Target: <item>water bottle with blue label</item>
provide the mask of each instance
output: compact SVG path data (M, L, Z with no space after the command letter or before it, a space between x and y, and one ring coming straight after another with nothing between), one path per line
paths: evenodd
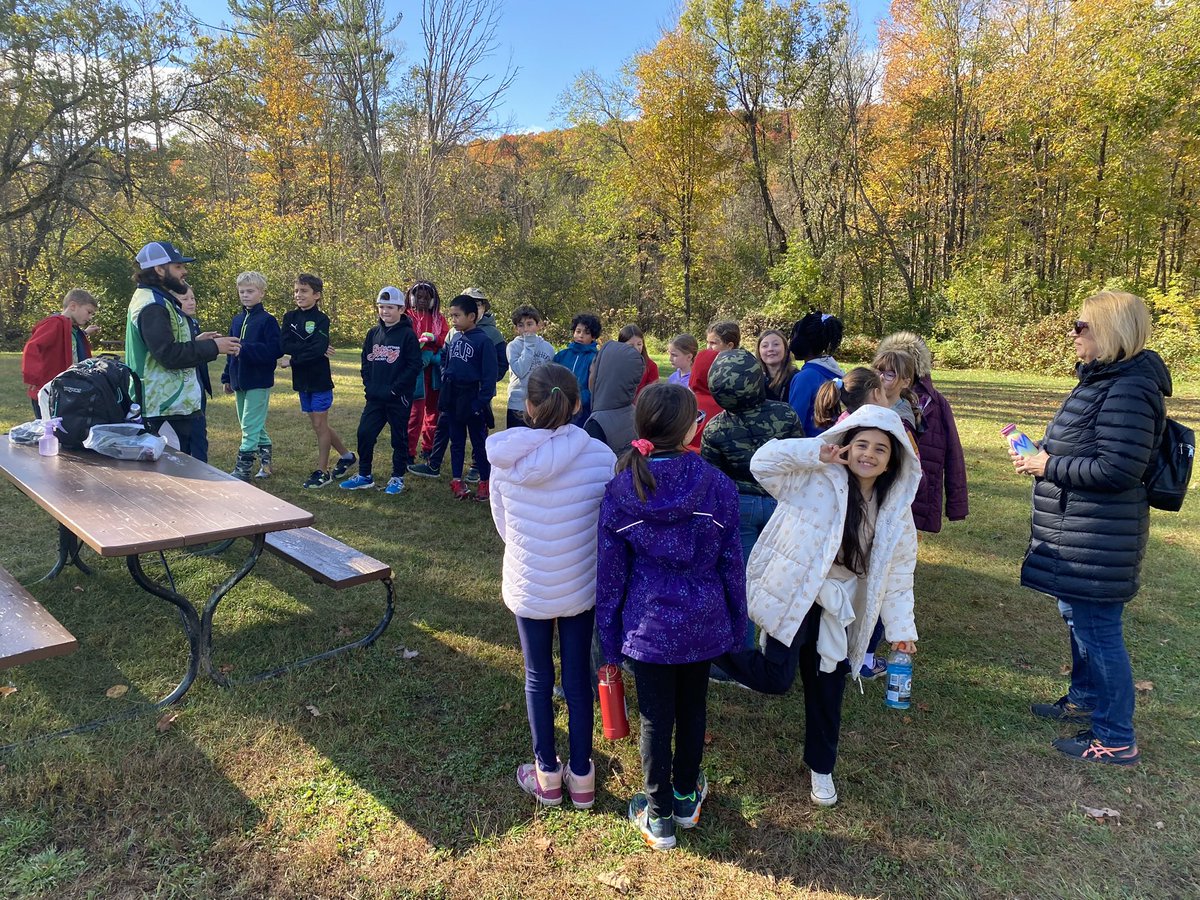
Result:
M911 704L913 658L911 654L897 650L893 650L888 659L885 701L886 706L896 709L908 709Z

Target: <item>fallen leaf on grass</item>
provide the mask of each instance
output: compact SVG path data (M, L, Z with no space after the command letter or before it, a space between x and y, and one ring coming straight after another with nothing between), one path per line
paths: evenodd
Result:
M415 658L419 656L419 651L409 649L405 647L398 647L396 651L401 654L402 658L406 660Z
M714 739L713 735L710 731L706 731L704 735L703 741L704 745L711 745Z
M1149 692L1154 690L1154 682L1149 680L1140 680L1135 682L1134 688L1138 692Z
M0 686L0 698L3 698L17 692L17 688L10 685Z
M1065 676L1071 674L1072 668L1070 664L1064 664L1060 667L1059 674Z
M83 592L85 588L81 585L74 585L73 590L77 592Z
M223 664L217 667L220 674L229 674L235 670L235 665L231 664Z
M345 626L339 626L335 632L335 636L339 638L343 638L351 636L352 632L351 629Z
M931 709L927 703L918 703L917 706L918 710L925 712L927 712Z
M622 894L626 893L632 888L632 882L629 876L618 872L606 872L597 876L597 880L601 883L612 888Z
M1108 824L1119 825L1121 815L1119 811L1108 808L1095 808L1081 805L1083 811L1087 817L1099 823Z
M548 854L552 852L553 848L553 839L545 837L535 840L534 845L540 852Z
M313 704L306 704L305 709L314 717L319 717L321 714L317 706Z
M129 685L118 684L112 686L105 691L105 697L112 699L117 699L122 697L129 691Z
M164 733L172 729L180 714L179 712L167 712L158 719L155 726L157 732Z
M497 711L501 711L508 712L512 710L513 706L512 702L505 702L496 708Z
M912 724L913 720L912 716L902 716L902 723L906 725Z
M1158 821L1153 824L1155 828L1160 830L1166 827L1164 821Z

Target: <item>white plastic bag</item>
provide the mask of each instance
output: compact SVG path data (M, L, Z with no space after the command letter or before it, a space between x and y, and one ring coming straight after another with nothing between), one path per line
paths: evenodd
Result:
M152 461L160 458L167 444L165 438L149 433L140 423L119 423L92 426L83 446L115 459Z

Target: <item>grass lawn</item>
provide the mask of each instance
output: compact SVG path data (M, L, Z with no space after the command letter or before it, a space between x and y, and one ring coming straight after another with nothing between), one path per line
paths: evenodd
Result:
M971 477L971 517L921 542L916 615L922 638L909 714L885 709L880 683L848 690L837 780L841 803L830 810L812 807L801 757L804 707L799 689L780 699L716 685L710 694L706 767L712 788L699 829L682 833L679 852L659 855L645 848L625 820L626 800L642 783L636 741L605 742L597 725L598 803L592 814L540 809L515 786L514 769L531 756L520 653L512 617L499 599L502 548L484 504L451 503L447 480L407 479L404 496L299 488L314 465L312 435L286 382L277 387L268 424L275 443L276 474L266 488L313 512L319 527L394 566L400 606L392 626L375 647L267 683L225 691L198 680L172 729L156 733L153 716L0 756L0 896L111 897L618 897L615 879L629 896L994 897L1179 897L1200 895L1200 707L1195 649L1200 643L1200 498L1193 496L1182 514L1155 513L1142 590L1125 619L1139 692L1137 726L1144 763L1134 770L1089 766L1059 757L1049 742L1067 730L1029 716L1028 703L1062 694L1068 639L1052 601L1018 586L1019 563L1028 537L1029 483L1012 474L997 428L1013 420L1037 437L1071 381L987 372L944 372L937 382L955 406ZM134 587L121 560L100 560L87 551L95 578L71 570L30 590L81 642L75 655L0 672L16 692L0 697L0 743L109 713L166 693L182 672L186 655L173 611ZM220 657L237 675L308 654L371 627L382 593L376 584L333 594L273 557L266 557L222 605ZM51 564L57 531L51 519L15 488L0 488L5 537L0 563L27 585ZM339 353L333 425L353 445L359 396L353 350ZM192 596L205 594L231 571L239 552L219 559L170 559L177 582ZM29 418L16 354L0 354L0 428ZM213 464L231 468L237 440L232 400L221 395L209 410ZM1200 422L1200 384L1179 387L1171 413L1193 424ZM1089 819L1084 806L1119 810L1119 826ZM117 683L132 688L119 700L104 696Z

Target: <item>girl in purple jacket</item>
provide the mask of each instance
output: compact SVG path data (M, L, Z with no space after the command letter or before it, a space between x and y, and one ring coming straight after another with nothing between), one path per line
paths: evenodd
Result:
M636 683L641 724L640 745L645 788L630 800L629 817L651 848L667 851L675 846L675 827L692 828L698 823L708 781L700 768L706 723L706 702L710 662L724 653L740 649L746 629L745 575L739 533L738 494L733 480L685 448L700 425L695 396L682 385L656 384L648 386L637 399L635 426L639 437L617 463L617 474L607 487L600 509L596 621L606 661L629 660Z

